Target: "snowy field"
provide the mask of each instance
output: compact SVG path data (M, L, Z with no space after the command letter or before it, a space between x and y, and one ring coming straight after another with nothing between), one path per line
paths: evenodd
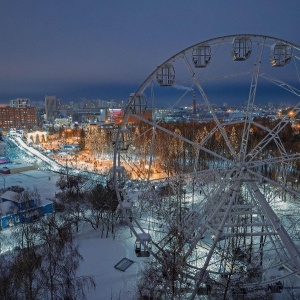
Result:
M134 247L135 238L131 237L129 229L125 228L119 230L115 239L109 238L99 238L100 232L92 229L80 234L77 238L80 252L84 259L77 275L82 276L92 275L97 285L95 291L90 292L87 296L87 300L131 300L135 299L136 287L136 283L138 278L138 274L145 258L138 258L135 256ZM119 261L125 257L135 262L124 272L117 270L114 267Z

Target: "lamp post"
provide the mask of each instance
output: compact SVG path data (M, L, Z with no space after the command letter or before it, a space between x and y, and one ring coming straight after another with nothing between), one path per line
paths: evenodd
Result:
M3 184L4 184L3 188L5 188L5 177L3 176L0 177L3 179Z
M194 200L195 186L196 182L195 181L195 177L193 177L192 188L192 209L194 209Z

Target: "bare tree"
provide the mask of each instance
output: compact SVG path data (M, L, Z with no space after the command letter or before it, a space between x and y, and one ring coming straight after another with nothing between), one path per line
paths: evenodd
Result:
M62 219L57 219L54 215L41 223L40 234L40 240L42 244L41 251L43 259L40 269L40 273L44 284L44 295L46 299L54 300L59 299L86 299L85 292L91 288L95 288L94 280L90 277L76 277L76 272L82 259L83 259L78 250L78 247L74 245L72 235L70 224Z
M10 279L14 289L18 291L18 296L23 295L24 299L28 300L32 300L37 299L41 296L42 287L42 283L39 276L40 267L42 260L41 254L37 251L36 247L25 247L20 249L16 251L15 256L10 269L11 271L11 275Z
M19 226L17 226L13 236L18 246L16 247L14 251L0 257L0 300L24 299L25 300L48 299L53 300L61 299L63 300L68 299L77 300L86 299L86 294L89 290L95 288L95 283L92 277L88 276L84 277L77 277L77 271L80 263L83 259L79 252L78 247L74 244L72 236L71 227L68 221L57 218L54 214L38 223L23 223Z
M6 256L1 254L0 259L0 300L10 300L17 299L17 292L14 288L12 282L12 273L11 266L12 264L11 257Z

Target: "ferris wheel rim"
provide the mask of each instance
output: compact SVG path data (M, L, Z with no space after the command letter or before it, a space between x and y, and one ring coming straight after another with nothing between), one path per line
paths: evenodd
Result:
M191 45L181 50L167 59L156 67L152 72L146 79L139 87L136 91L136 93L143 92L144 89L151 79L152 80L156 75L156 74L160 67L173 61L180 57L186 52L190 51L191 50L195 47L201 45L205 45L212 42L227 39L239 37L246 37L250 38L252 37L265 39L272 40L276 42L281 42L285 44L289 45L296 49L300 51L300 45L293 43L283 39L272 36L264 35L263 34L245 33L237 34L239 33L236 34L224 35L204 40Z

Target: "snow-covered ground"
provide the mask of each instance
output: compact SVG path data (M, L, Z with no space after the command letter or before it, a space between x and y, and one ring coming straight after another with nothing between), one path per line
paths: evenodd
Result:
M139 258L135 256L134 247L135 238L131 236L128 228L124 227L118 229L115 238L101 238L101 234L100 230L95 230L91 228L81 229L81 232L75 236L75 242L79 247L79 251L83 258L77 273L77 277L86 276L91 276L94 280L96 284L95 290L91 290L86 295L88 300L135 300L138 276L144 261L149 258ZM7 229L1 232L3 240L10 240L9 245L0 242L0 251L4 252L15 247L11 239L11 229ZM124 258L133 261L133 264L123 272L113 267Z
M129 229L123 228L119 230L115 239L109 238L100 238L100 232L92 229L80 234L77 238L80 252L84 259L77 274L80 276L92 275L97 285L96 290L89 293L87 299L90 300L104 300L108 299L115 300L131 300L135 299L138 275L139 271L142 267L143 261L148 258L138 258L135 256L134 247L135 238L131 237ZM118 270L114 267L119 261L125 257L135 262L124 272Z
M56 162L48 157L44 155L33 147L27 145L21 138L21 137L16 136L14 137L9 137L10 141L17 145L18 148L23 150L27 155L34 156L34 158L39 160L43 162L48 165L50 169L54 171L58 171L61 169L61 165Z

